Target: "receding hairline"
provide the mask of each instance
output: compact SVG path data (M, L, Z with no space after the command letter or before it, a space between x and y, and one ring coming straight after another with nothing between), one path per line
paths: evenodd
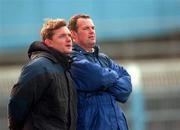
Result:
M85 14L79 14L72 16L69 21L68 26L69 29L75 31L77 31L77 23L80 18L85 19L91 19L91 17L89 15Z

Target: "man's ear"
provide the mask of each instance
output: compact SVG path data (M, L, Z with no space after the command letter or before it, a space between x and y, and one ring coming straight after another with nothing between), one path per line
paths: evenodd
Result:
M51 40L49 39L45 39L44 43L45 43L46 46L51 47L53 46Z
M77 32L71 30L71 33L72 39L75 43L77 39Z

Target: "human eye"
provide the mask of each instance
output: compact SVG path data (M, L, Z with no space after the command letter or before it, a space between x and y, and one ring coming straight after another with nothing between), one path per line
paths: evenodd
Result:
M63 38L67 35L64 34L62 34L57 37L62 38Z
M88 30L90 28L86 26L86 27L81 28L84 30Z
M70 34L67 35L72 38L72 35Z
M92 26L92 29L95 30L95 26Z

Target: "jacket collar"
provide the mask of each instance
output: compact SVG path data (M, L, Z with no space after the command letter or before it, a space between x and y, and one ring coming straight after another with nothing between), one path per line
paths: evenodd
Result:
M92 52L86 52L83 48L78 45L79 44L74 43L73 47L73 51L77 52L77 51L84 54L93 54L98 55L100 47L96 45L93 47L94 51Z
M32 43L29 48L28 52L28 56L31 60L36 58L39 57L45 57L49 59L55 63L59 63L65 68L69 68L70 66L71 61L72 63L72 58L71 60L70 56L65 55L56 50L52 48L50 48L45 45L44 44L44 43L40 41L36 41Z

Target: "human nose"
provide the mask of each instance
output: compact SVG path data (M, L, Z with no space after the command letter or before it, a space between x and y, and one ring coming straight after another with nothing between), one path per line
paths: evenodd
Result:
M93 33L94 35L95 31L94 28L90 28L90 33L92 34Z
M66 38L66 39L68 42L72 42L72 40L71 36L68 35Z

